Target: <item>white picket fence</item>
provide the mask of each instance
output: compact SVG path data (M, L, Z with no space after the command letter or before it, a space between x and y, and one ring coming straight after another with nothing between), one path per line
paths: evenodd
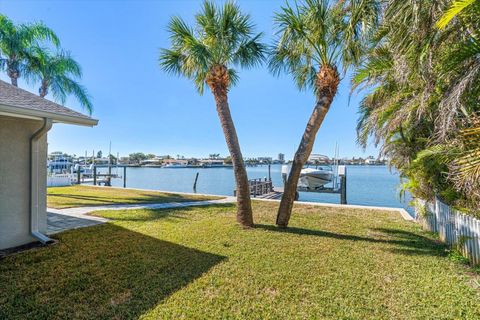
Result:
M48 175L47 178L47 187L49 187L70 186L74 182L75 178L72 174L57 174L53 175Z
M418 200L420 205L416 210L417 221L421 224L424 229L433 232L438 233L440 239L450 246L458 248L465 257L469 258L472 264L476 265L480 264L480 219L464 214L450 207L437 199L433 202L422 202Z

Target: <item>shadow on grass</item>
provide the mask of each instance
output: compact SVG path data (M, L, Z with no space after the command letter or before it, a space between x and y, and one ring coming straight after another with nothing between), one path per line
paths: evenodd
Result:
M414 233L399 229L385 228L376 228L374 230L395 239L402 244L403 248L393 248L389 249L391 252L396 253L414 256L419 255L448 256L447 248L446 244L440 242L424 236Z
M378 232L377 237L360 236L348 234L336 233L327 231L308 229L293 227L289 227L285 229L279 228L273 225L257 224L256 228L277 232L322 237L355 242L359 241L366 242L390 245L394 247L385 247L385 249L395 253L398 253L410 255L420 255L443 256L447 255L444 245L431 239L418 234L399 229L381 228L369 229Z
M29 251L6 258L0 262L0 319L126 319L137 318L155 306L176 291L184 287L222 261L225 257L201 251L151 237L111 224L105 224L85 229L69 231L57 235L60 241L57 245Z
M173 220L177 219L181 221L188 218L188 213L191 211L198 211L199 208L220 209L231 209L235 208L235 204L231 203L217 203L219 204L199 205L194 205L186 207L169 208L149 209L132 210L128 209L120 211L115 210L114 212L97 211L92 213L93 215L107 218L113 221L117 221L146 222L161 219L166 219ZM203 218L208 213L202 210L201 214Z
M191 196L172 193L161 195L156 195L145 193L146 194L129 195L125 195L118 198L112 198L109 194L96 196L95 195L65 194L59 193L57 194L48 194L48 197L56 198L63 201L59 203L53 203L54 206L57 205L64 207L87 206L92 206L110 204L139 204L160 203L175 202L198 201L203 201L207 200L200 197L195 198Z

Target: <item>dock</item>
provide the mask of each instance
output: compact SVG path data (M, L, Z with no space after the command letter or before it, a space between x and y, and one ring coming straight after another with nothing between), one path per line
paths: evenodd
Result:
M256 196L255 198L262 199L268 199L277 200L281 199L281 198L283 194L283 188L275 187L271 192L261 195Z
M274 187L271 178L265 178L263 179L257 179L249 180L250 194L253 198L262 199L270 199L277 200L282 198L284 190L283 187ZM333 182L333 186L329 187L322 187L314 189L310 189L306 187L298 186L295 200L299 200L299 192L325 193L332 194L340 194L340 204L347 204L347 185L346 166L339 166L338 171L339 183ZM282 174L285 185L288 176L284 173ZM236 190L234 190L234 195L236 195Z

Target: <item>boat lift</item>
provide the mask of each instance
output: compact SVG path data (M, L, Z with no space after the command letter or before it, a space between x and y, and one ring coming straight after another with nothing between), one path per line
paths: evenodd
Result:
M313 189L308 187L302 186L298 186L297 189L295 200L299 200L299 192L327 193L334 194L340 194L340 204L347 204L347 170L345 165L334 165L335 171L332 181L332 186L330 187L321 186ZM287 180L290 168L287 166L282 166L282 178L285 186Z
M346 166L342 165L335 165L333 169L335 173L332 178L331 187L318 187L314 189L306 187L298 186L297 189L295 200L299 200L299 192L308 192L321 193L340 194L340 204L347 204L347 173ZM284 191L282 187L273 187L269 169L269 178L249 180L250 193L254 198L267 199L274 199L279 200L282 196ZM282 176L285 186L290 169L287 165L282 166ZM236 197L236 189L232 192Z

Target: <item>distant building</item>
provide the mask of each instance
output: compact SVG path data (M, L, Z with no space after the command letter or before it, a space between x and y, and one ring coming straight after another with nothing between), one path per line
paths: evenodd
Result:
M272 163L272 157L258 157L257 159L259 163Z
M369 158L366 158L364 163L367 165L373 165L380 164L380 160L379 162L375 157L371 156L367 157Z
M220 167L225 165L224 159L222 158L218 158L214 159L202 159L198 160L198 162L201 166L208 167L213 167L218 166Z
M119 162L119 164L129 164L130 162L130 157L120 157ZM87 160L88 162L88 157Z
M154 157L154 158L143 160L140 161L140 165L155 166L160 166L162 163L162 159L158 158L159 157Z
M96 165L104 165L109 164L110 159L107 157L104 157L100 158L94 158L94 161Z
M278 162L283 164L285 161L285 155L283 153L279 153L278 156Z
M162 162L163 165L188 165L188 160L182 159L163 159Z

